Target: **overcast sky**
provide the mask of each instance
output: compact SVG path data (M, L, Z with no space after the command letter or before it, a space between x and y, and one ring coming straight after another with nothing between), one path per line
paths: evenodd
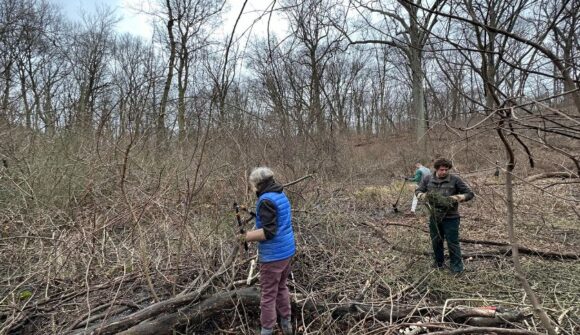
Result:
M116 27L119 32L129 32L133 34L141 36L150 41L153 29L150 22L151 18L144 14L139 13L137 9L142 7L146 8L150 2L154 3L157 1L137 0L49 0L62 8L65 15L72 20L78 20L83 12L90 13L94 13L98 6L106 6L114 9L121 20ZM248 29L271 3L269 0L249 0L237 29L238 34ZM224 14L225 22L221 29L215 33L222 34L229 34L232 29L243 3L243 0L227 0L227 7L230 9ZM254 24L252 33L256 35L266 35L267 16L259 22ZM277 23L270 29L279 33L285 32L279 20L272 20Z

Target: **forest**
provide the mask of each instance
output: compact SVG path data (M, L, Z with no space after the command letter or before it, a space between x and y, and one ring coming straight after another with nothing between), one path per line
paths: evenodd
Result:
M149 40L136 33L119 32L119 9L100 4L71 18L55 0L1 0L0 15L0 334L260 334L261 288L258 243L240 244L240 233L255 230L256 193L249 178L256 167L269 167L290 201L296 249L287 281L291 305L291 327L295 334L521 334L580 335L580 1L569 0L150 0L130 9L148 19L154 35ZM429 221L434 212L428 201L411 210L417 184L410 181L418 162L435 171L433 163L442 157L453 163L451 174L468 184L475 197L459 206L462 274L434 268ZM276 325L273 334L287 334Z

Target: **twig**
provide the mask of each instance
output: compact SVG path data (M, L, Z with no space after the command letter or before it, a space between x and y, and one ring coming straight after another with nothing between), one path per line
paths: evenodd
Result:
M542 333L521 329L513 329L490 327L468 327L466 328L462 328L454 330L434 332L428 335L448 335L467 334L488 333L505 334L512 335L510 334L533 335L543 335Z
M285 187L293 185L304 180L308 178L312 178L314 176L311 174L304 176L296 180L289 182L285 184L283 184L283 187Z

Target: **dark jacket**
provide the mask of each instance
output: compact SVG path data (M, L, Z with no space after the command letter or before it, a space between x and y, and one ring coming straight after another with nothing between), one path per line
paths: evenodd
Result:
M423 193L435 192L443 196L447 197L461 194L465 195L465 201L468 201L474 198L474 194L468 185L459 177L455 175L449 174L443 179L436 177L435 172L422 180L414 194ZM443 218L459 218L458 207L458 203L455 203L453 207L445 210Z

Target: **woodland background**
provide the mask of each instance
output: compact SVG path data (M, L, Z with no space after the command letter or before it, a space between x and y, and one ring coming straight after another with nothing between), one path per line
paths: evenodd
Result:
M231 31L224 40L211 33L221 26L229 4L215 0L158 0L148 13L156 26L152 41L115 31L116 14L105 6L74 21L65 18L58 7L45 0L5 0L0 3L0 334L116 333L251 333L258 325L256 278L246 281L255 248L241 252L233 240L238 230L233 215L233 201L251 206L255 196L248 191L247 177L253 166L271 166L282 184L308 177L286 188L293 204L298 250L290 283L293 295L295 329L304 334L438 333L579 334L578 310L580 219L580 115L579 66L580 2L565 0L407 0L387 1L289 0L273 1L260 20L287 25L287 34L250 35L248 31ZM390 211L402 187L400 209L408 209L413 191L402 184L402 176L411 176L417 159L429 164L437 154L454 160L455 169L475 190L476 200L463 206L462 236L468 273L458 279L445 272L431 272L425 213L413 218ZM511 322L500 316L470 323L482 313L478 306L499 306L519 314ZM469 308L468 315L449 314Z

